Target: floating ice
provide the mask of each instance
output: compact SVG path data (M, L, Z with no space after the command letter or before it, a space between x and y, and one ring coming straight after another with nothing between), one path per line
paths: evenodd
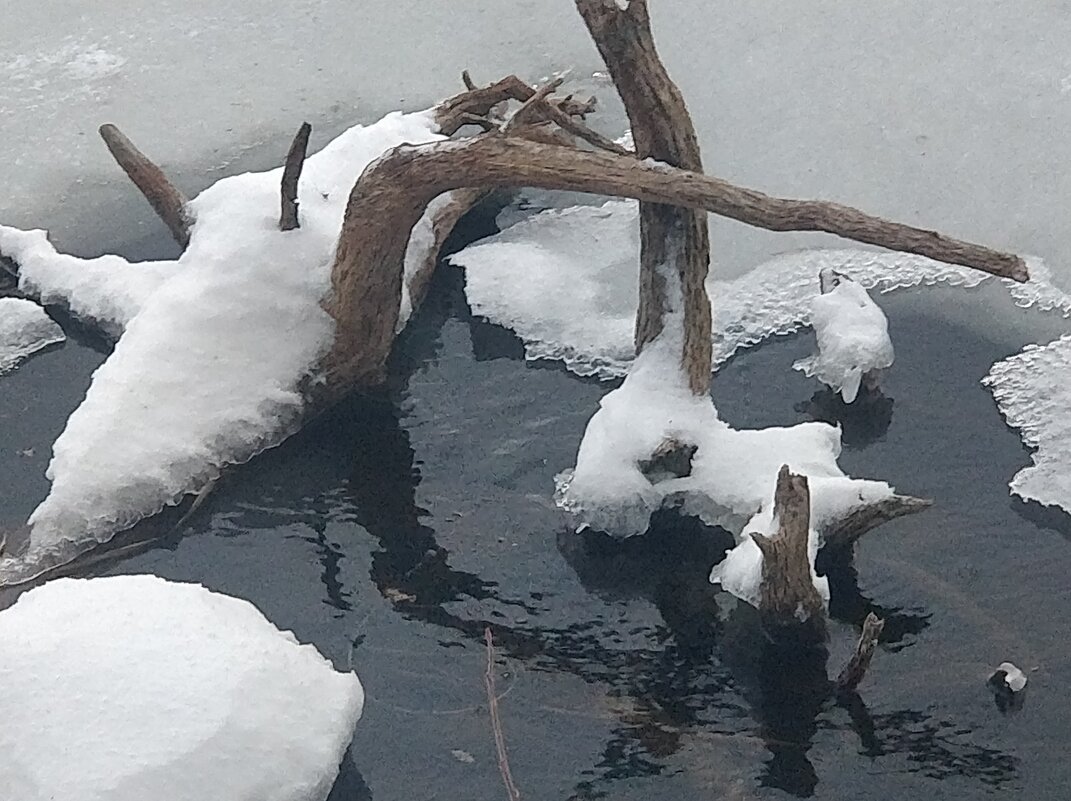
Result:
M82 579L58 579L28 592L0 616L0 796L21 801L186 801L256 799L260 801L323 801L328 795L362 709L363 691L355 673L337 673L312 645L300 645L291 633L279 631L249 602L209 591L199 585L172 583L151 575Z
M826 268L821 274L822 294L815 296L812 305L812 321L817 341L818 353L795 362L794 368L838 391L847 405L854 402L865 377L892 365L894 356L893 346L888 333L888 323L884 314L861 285Z
M373 126L354 126L306 161L299 188L301 228L283 233L277 226L281 170L242 174L219 181L190 202L194 222L189 246L177 261L149 265L140 284L132 277L144 268L113 257L86 261L54 253L42 232L0 231L0 250L24 264L23 289L54 299L63 298L88 317L112 320L125 329L109 359L96 371L86 396L55 443L48 471L52 490L30 517L30 547L23 556L0 561L0 584L24 580L57 563L61 563L206 484L226 465L240 463L287 437L296 427L303 403L300 387L331 343L334 323L319 305L330 286L330 267L349 191L365 166L391 146L440 140L431 113L389 114ZM98 271L88 278L83 271L88 267Z
M15 367L21 360L50 345L64 341L65 337L62 330L44 311L39 305L27 300L16 298L0 298L0 375Z
M633 357L632 337L637 301L639 239L637 202L613 199L599 206L579 206L542 212L454 254L450 261L466 268L466 293L474 312L515 331L525 343L527 359L561 359L573 373L609 378L625 375ZM921 285L945 284L972 288L989 277L980 272L915 255L854 249L801 251L777 256L736 279L725 281L707 278L713 313L713 362L716 369L738 351L776 335L791 333L811 323L811 302L819 292L818 272L827 268L848 276L867 289L885 292Z
M1052 278L1051 269L1041 259L1034 257L1025 258L1030 278L1029 282L1021 283L1007 279L1003 279L1004 284L1018 305L1023 308L1034 308L1040 311L1055 311L1065 317L1071 316L1071 296L1055 285Z
M1028 345L1021 352L994 365L982 382L991 390L1008 425L1019 430L1024 444L1035 451L1032 455L1033 465L1020 470L1010 482L1011 491L1023 499L1060 507L1071 513L1071 474L1067 467L1071 457L1071 387L1068 380L1071 370L1071 333L1045 345Z

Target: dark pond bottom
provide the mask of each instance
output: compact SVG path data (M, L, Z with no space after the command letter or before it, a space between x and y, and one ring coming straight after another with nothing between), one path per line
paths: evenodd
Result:
M526 798L736 799L798 797L872 799L1066 798L1071 771L1066 758L1071 727L1071 603L1066 586L1071 557L1064 518L1009 500L1006 481L1029 460L979 381L993 362L1019 349L1028 337L985 337L937 317L935 298L963 298L963 291L942 289L884 297L898 354L879 401L845 424L843 467L852 474L887 479L903 491L936 499L931 511L884 526L863 538L853 565L829 564L833 593L830 660L762 649L754 622L706 583L706 575L729 543L725 534L664 516L650 535L619 544L595 535L575 536L550 500L553 474L572 463L580 436L606 387L522 359L521 344L509 333L473 318L464 303L460 273L447 269L396 354L390 393L353 399L288 442L233 473L178 535L139 554L96 564L96 574L151 572L252 600L275 624L316 645L341 667L356 667L367 690L367 707L331 799L503 799L483 684L485 626L492 627L498 652L497 689L513 774ZM50 446L102 356L72 342L0 380L0 463L6 480L0 518L19 523L47 491L42 473ZM716 376L713 392L722 417L736 426L759 426L841 415L844 411L789 365L811 347L803 335L743 354ZM843 664L863 617L873 609L888 620L880 650L857 698L836 699L826 678ZM1001 714L985 684L993 666L1009 659L1030 673L1027 702L1016 714ZM1010 306L993 287L988 300Z

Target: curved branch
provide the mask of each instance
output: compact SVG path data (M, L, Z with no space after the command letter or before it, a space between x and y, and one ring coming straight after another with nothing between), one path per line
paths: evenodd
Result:
M297 200L299 181L307 151L308 143L311 132L311 125L305 121L300 127L294 138L287 155L281 181L281 210L279 226L282 231L294 230L300 227L298 216L298 204Z
M822 533L825 546L835 548L849 548L866 532L884 523L900 517L921 512L933 506L933 501L912 496L895 495L877 502L858 507L825 529Z
M99 127L99 133L116 161L140 191L170 231L173 237L183 249L188 245L190 220L187 211L187 199L168 179L161 169L143 154L115 125L105 124Z
M332 295L324 304L337 322L335 346L326 363L343 389L378 383L393 339L401 295L401 267L410 232L431 200L443 192L464 187L496 188L526 186L629 197L644 201L701 209L773 231L819 231L890 249L904 251L1022 281L1029 276L1021 258L903 224L891 222L839 204L778 198L734 185L722 179L602 151L589 151L490 133L465 140L395 148L368 167L351 192L332 272Z

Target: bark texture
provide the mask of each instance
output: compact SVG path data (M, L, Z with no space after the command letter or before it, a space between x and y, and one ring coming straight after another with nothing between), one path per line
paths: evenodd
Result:
M866 618L854 653L837 678L836 683L838 690L849 692L854 691L864 678L870 664L885 623L872 612Z
M628 114L638 159L650 158L700 174L703 170L698 139L684 99L660 59L653 40L646 0L631 0L623 10L615 0L576 0L576 4L606 65ZM704 396L709 390L711 371L711 309L705 286L710 257L707 215L698 209L641 201L640 210L641 258L639 302L635 333L637 353L662 332L665 314L675 300L666 293L678 291L666 285L665 271L675 276L683 296L684 328L681 361L693 393Z
M750 535L762 552L763 560L759 610L765 622L778 626L794 626L805 624L824 631L825 610L823 601L812 581L810 560L808 553L810 500L807 476L792 474L786 464L779 470L774 501L774 519L779 529L772 537L756 533Z
M188 246L190 235L189 231L190 221L187 210L187 199L168 179L161 169L140 151L114 124L104 124L99 129L99 133L116 161L143 195L183 249Z

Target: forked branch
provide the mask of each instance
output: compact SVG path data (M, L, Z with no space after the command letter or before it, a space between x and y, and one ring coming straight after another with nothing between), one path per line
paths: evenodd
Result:
M116 161L140 191L170 231L173 237L184 250L188 244L190 236L189 230L190 222L187 210L187 199L168 179L161 169L139 150L114 124L104 124L99 129L99 133Z

